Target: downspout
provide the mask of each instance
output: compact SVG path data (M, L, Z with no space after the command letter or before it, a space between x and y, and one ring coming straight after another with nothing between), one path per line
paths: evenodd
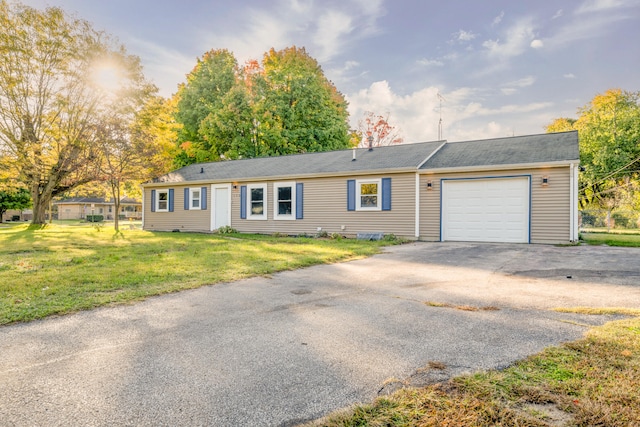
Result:
M574 197L573 203L574 209L574 216L573 220L574 228L574 241L578 242L579 238L579 214L578 210L579 204L578 205L579 191L579 164L574 164L573 167L573 181L574 191L573 189Z
M416 172L415 177L415 232L415 236L418 240L420 236L420 176L418 172Z
M574 242L577 241L577 206L575 180L576 182L575 173L577 169L573 162L570 165L570 201L569 199L570 207L570 242Z
M141 187L142 201L142 213L141 217L142 221L141 229L144 230L145 228L145 199L146 201L145 193L145 189L142 185Z

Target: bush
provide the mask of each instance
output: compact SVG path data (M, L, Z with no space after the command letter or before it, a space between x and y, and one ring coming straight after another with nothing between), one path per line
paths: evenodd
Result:
M330 237L333 240L342 240L343 236L340 234L335 232L331 234Z
M104 220L104 215L87 215L86 217L86 221L95 223L96 222L103 222Z
M218 227L217 233L220 234L231 234L238 233L238 231L232 227L230 226L224 226L219 228Z

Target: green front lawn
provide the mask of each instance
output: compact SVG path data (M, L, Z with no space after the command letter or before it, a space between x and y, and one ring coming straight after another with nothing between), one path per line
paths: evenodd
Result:
M37 319L56 314L62 314L114 303L123 303L165 293L323 263L328 263L363 257L377 253L385 243L360 241L349 239L336 240L305 238L293 238L250 235L219 235L188 233L165 233L123 229L121 233L115 235L111 228L70 223L53 225L38 229L22 224L0 227L0 324Z
M580 235L581 239L586 243L594 245L600 245L605 244L611 246L640 247L640 233L636 234L626 233L607 233L583 232Z

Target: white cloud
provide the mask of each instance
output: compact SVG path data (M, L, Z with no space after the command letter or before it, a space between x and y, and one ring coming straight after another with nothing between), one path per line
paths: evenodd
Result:
M503 86L508 87L527 87L533 85L537 79L533 76L526 76L524 78L510 82L507 83Z
M442 61L435 59L428 59L424 58L416 61L418 65L425 66L432 66L441 67L445 65Z
M572 73L566 73L568 74L564 74L563 77L569 79L573 79L577 77Z
M406 142L432 141L437 139L440 115L438 93L442 93L444 100L442 104L443 136L450 141L488 138L508 135L510 127L503 125L505 121L517 123L523 132L538 132L539 124L537 117L531 118L537 113L547 111L553 104L549 102L539 102L524 104L510 104L491 107L482 104L482 90L465 87L444 93L436 86L428 86L405 95L401 95L394 92L387 81L377 81L367 88L346 96L348 101L352 127L357 127L357 123L365 111L371 111L377 114L389 113L393 120L391 124L400 127ZM530 84L532 77L527 77L513 83L523 86Z
M501 92L505 95L512 95L518 92L518 90L514 88L510 87L504 87L506 88L501 88Z
M538 39L536 39L531 42L530 46L535 49L539 49L543 47L544 45L543 41Z
M454 33L454 37L457 41L462 42L470 41L476 38L478 36L477 35L469 31L459 30L458 32Z
M178 84L186 80L186 75L196 65L196 58L186 56L180 52L141 39L131 38L129 42L129 47L131 52L139 56L144 64L144 73L148 77L160 88L160 96L168 97L177 91Z
M633 6L638 4L634 1L624 0L586 0L576 9L575 13L577 14L590 13Z
M315 45L319 47L319 61L328 59L341 52L344 45L344 38L353 31L352 18L344 13L336 11L328 11L318 18L317 27L315 36L313 40Z
M495 40L488 40L483 43L483 47L485 47L490 57L507 58L517 56L523 53L529 45L534 35L533 29L534 29L531 19L524 19L507 29L504 35L504 42L499 39Z
M492 23L492 26L498 25L502 20L505 14L504 15L504 11L500 11L502 12L497 16L494 19Z
M552 17L552 20L554 20L561 17L564 13L563 9L559 9Z

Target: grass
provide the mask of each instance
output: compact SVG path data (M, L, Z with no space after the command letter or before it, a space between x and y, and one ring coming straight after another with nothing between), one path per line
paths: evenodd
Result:
M558 425L583 426L625 426L640 425L640 317L607 323L591 330L583 339L557 347L551 347L502 371L491 371L458 377L448 382L417 389L403 389L390 396L378 398L373 404L356 406L336 413L307 425L332 427L361 426L552 426Z
M186 289L318 264L360 258L379 252L381 246L390 242L367 242L350 239L328 240L305 238L278 238L255 235L218 235L187 233L158 233L135 230L125 230L117 234L110 229L71 222L36 228L23 224L0 226L0 325L78 311L110 304L137 301L147 297Z
M580 235L582 240L586 243L593 245L600 245L605 244L611 246L640 247L640 234L620 233L610 233L582 232Z

